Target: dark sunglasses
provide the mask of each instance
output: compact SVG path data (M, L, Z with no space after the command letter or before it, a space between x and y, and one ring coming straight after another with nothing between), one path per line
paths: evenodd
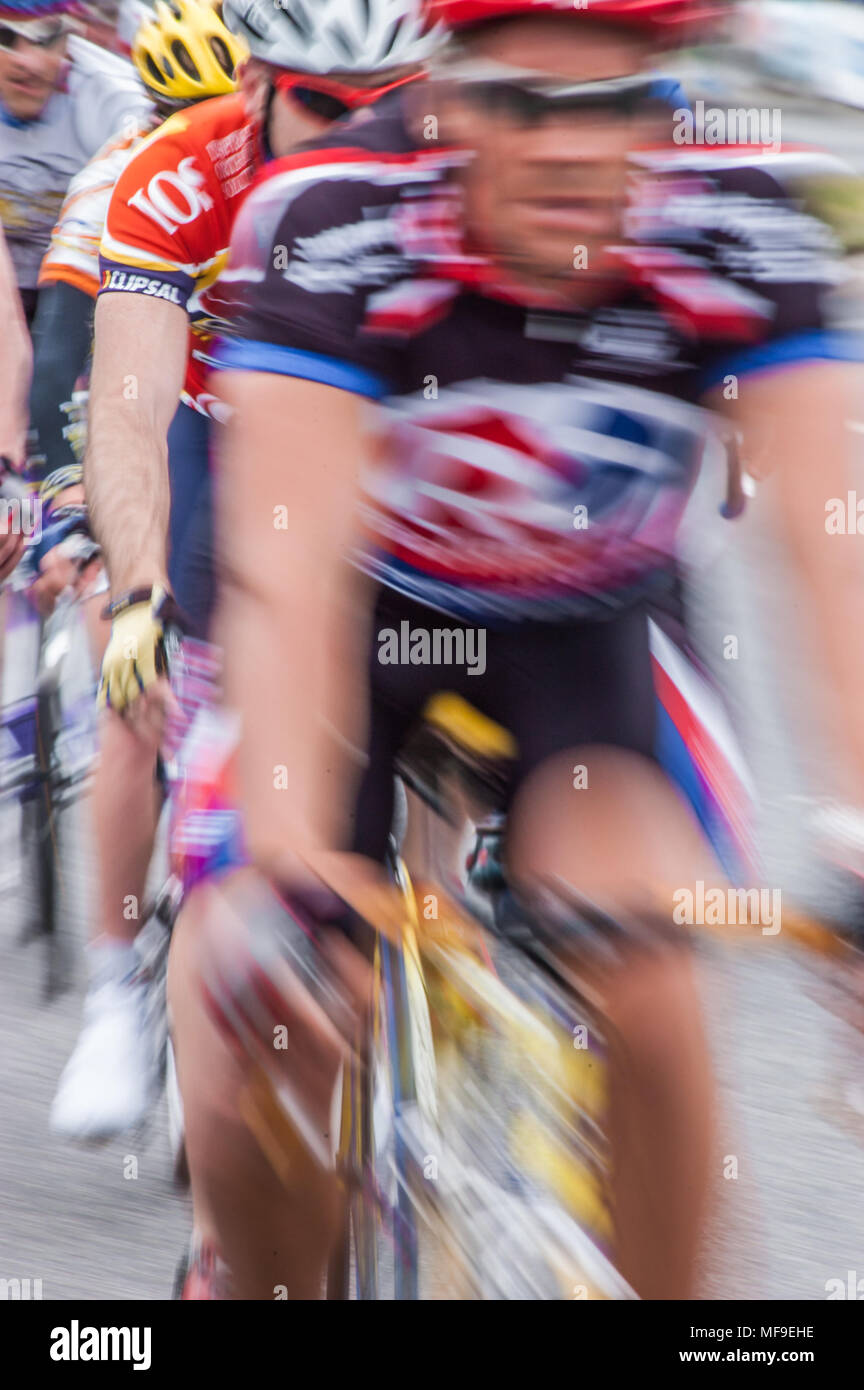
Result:
M351 109L344 101L328 93L297 85L290 89L295 100L306 109L315 115L327 121L333 122L341 119L347 115Z
M489 111L523 127L538 125L552 118L582 113L627 119L661 110L668 110L668 106L655 95L655 79L644 75L592 82L567 82L542 74L527 72L490 63L482 65L454 65L445 73L450 80L455 79L468 96Z
M0 25L0 49L10 50L14 49L17 39L23 39L28 44L45 49L55 46L66 35L66 29L61 25L48 32L39 35L26 33Z

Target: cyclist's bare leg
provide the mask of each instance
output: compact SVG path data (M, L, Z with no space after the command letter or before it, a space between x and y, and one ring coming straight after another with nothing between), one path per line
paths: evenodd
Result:
M160 809L160 799L155 781L155 754L115 715L109 712L102 721L99 764L94 779L92 802L98 866L98 913L95 935L130 944L139 932L149 864L153 849Z
M98 869L98 910L91 927L91 939L126 944L133 942L141 926L141 913L162 801L155 783L156 754L119 717L109 711L102 718L100 729L100 755L93 782L92 810ZM98 670L110 635L111 621L102 617L107 595L102 593L84 599L83 610L94 669ZM95 579L95 566L90 569Z
M234 1295L241 1299L319 1299L329 1254L344 1217L340 1187L335 1178L324 1174L298 1145L291 1163L297 1180L289 1189L279 1180L241 1115L240 1100L246 1073L207 1013L202 994L202 959L207 948L204 936L212 916L212 888L206 884L191 893L175 928L169 966L168 989L179 1083L184 1107L186 1152L190 1171L196 1232L214 1246L230 1269ZM219 891L230 894L231 884L221 883Z
M671 945L633 954L603 984L610 1029L609 1120L618 1257L622 1272L643 1299L686 1299L694 1297L697 1257L707 1209L713 1126L713 1078L696 989L686 952ZM559 876L590 898L610 908L640 908L648 901L650 885L723 884L724 880L691 815L658 768L632 755L609 749L578 750L539 769L523 788L512 813L507 857L514 880L527 887L535 877ZM578 764L587 767L587 787L575 791L572 771Z
M128 944L133 942L141 926L141 914L162 801L155 782L156 753L115 714L108 710L101 720L99 761L94 778L92 803L98 870L98 910L92 933L92 939ZM85 617L97 670L110 636L110 621L101 618L105 595L86 600Z

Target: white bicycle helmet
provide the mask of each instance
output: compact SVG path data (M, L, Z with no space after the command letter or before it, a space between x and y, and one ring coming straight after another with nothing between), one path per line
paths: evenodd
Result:
M252 56L275 67L321 75L332 73L366 73L423 62L443 38L443 28L427 24L425 0L224 0L223 15L228 28L246 40Z

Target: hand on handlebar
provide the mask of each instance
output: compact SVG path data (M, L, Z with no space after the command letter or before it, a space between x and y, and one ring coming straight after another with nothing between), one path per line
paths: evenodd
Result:
M99 708L109 708L126 718L133 729L146 743L159 746L167 718L175 704L168 679L168 664L166 652L166 625L170 618L178 616L176 605L163 586L157 585L150 590L138 590L122 596L108 607L112 622L111 635L103 658L98 697Z

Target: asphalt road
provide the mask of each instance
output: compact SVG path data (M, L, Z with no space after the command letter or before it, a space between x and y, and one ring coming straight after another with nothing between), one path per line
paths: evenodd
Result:
M96 1148L78 1148L55 1138L48 1130L48 1109L60 1073L75 1041L82 1001L82 947L93 875L85 806L62 818L65 921L76 950L76 988L51 1004L43 1004L44 941L21 945L18 933L28 917L33 895L25 873L17 889L6 880L0 893L0 1047L3 1059L0 1081L0 1279L41 1279L43 1299L160 1299L170 1297L174 1272L188 1236L188 1203L172 1186L164 1103L145 1133ZM15 846L2 837L3 868L15 863Z

